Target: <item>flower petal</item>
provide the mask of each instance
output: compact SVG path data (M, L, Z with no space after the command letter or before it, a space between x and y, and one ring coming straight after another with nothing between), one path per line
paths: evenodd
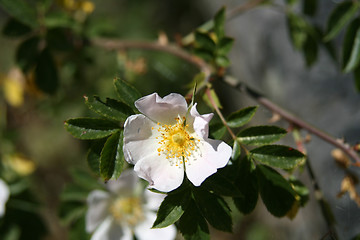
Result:
M153 134L152 127L157 125L145 116L141 114L129 116L124 125L124 142L123 149L126 161L132 164L134 164L139 160L145 156L150 152L156 151L156 147L153 149L151 144L148 144L147 142L151 143L153 140L154 144L157 142Z
M116 180L111 180L106 183L106 188L111 192L115 194L124 193L126 192L131 193L133 192L139 180L137 176L134 172L134 171L128 169L122 172L120 177Z
M195 103L193 107L192 107L190 111L190 115L187 119L188 124L193 127L194 130L198 136L204 139L206 139L208 138L209 128L209 123L213 116L213 113L208 114L200 115L197 110L196 107L197 104Z
M151 229L152 225L156 218L156 214L152 212L148 211L150 212L145 212L145 220L135 227L134 231L137 238L137 239L142 240L152 240L156 239L167 240L171 240L175 239L176 235L176 228L172 225L165 228L157 229Z
M96 230L93 235L92 234L91 240L132 240L132 236L131 231L130 229L126 227L122 227L115 222L111 217L107 217Z
M206 141L200 141L200 151L196 151L186 163L186 174L189 180L196 186L200 186L203 181L208 177L216 172L218 168L224 167L228 162L232 152L232 148L223 141L210 139L206 139Z
M175 118L179 116L185 116L187 111L187 103L185 99L182 95L176 93L172 93L162 98L156 93L151 94L141 98L135 102L135 106L137 107L139 111L154 121L159 122L163 124L172 124L175 122Z
M0 179L0 217L4 215L5 213L5 206L8 199L10 195L10 193L9 189L7 185L4 181Z
M90 193L87 198L88 210L86 214L85 220L86 222L86 231L89 232L93 232L100 223L107 217L108 213L109 198L109 194L106 192L99 190L95 190L91 192Z
M160 191L167 192L175 189L180 186L183 180L184 174L183 165L176 166L170 164L170 162L164 155L158 156L156 152L152 155L150 155L138 161L135 166L134 169L137 173L139 177L144 179L148 181L150 188L154 188Z

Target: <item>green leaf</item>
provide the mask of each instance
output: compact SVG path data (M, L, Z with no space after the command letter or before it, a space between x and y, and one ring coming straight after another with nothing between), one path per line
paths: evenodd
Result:
M117 179L120 175L123 167L124 161L123 154L122 150L123 136L122 132L118 131L117 131L109 137L105 143L101 153L100 160L100 176L106 181L112 178Z
M318 48L317 39L313 36L310 34L308 34L303 47L303 53L305 57L306 65L309 67L315 63L317 59L318 53Z
M114 78L114 83L115 89L121 101L125 103L137 111L135 106L134 103L137 100L142 97L138 90L127 82L118 78L116 78L115 80Z
M296 194L287 180L283 178L280 174L273 169L269 167L262 165L257 165L256 172L258 177L260 189L260 194L265 205L268 211L276 217L280 217L285 216L292 207L295 200L295 196Z
M37 65L35 69L35 82L38 88L42 91L49 94L54 94L57 89L58 85L58 75L56 66L53 57L48 49L47 48L42 51L42 52L39 57Z
M189 206L190 200L190 193L189 189L184 189L186 190L176 190L172 192L173 193L167 195L161 204L157 213L157 217L152 227L153 228L163 228L171 225L178 221L185 211L185 209Z
M98 179L89 173L89 172L82 169L76 168L70 170L72 178L75 184L79 185L82 188L90 191L91 190L98 188L99 189L103 188L103 185L99 183Z
M218 173L212 175L205 180L201 185L203 187L209 191L222 196L239 197L243 197L242 193L240 192L233 182L224 175L219 172L216 172Z
M316 12L317 8L317 5L318 1L316 0L304 0L303 3L303 13L309 16L314 16Z
M193 192L195 201L202 214L209 223L215 228L222 231L232 232L232 220L229 208L224 199L220 197L213 193L207 191L200 187L194 187Z
M347 73L354 70L358 65L359 67L360 57L360 18L357 18L351 22L348 27L346 31L343 43L343 48L342 67L344 72Z
M225 56L217 56L215 59L216 64L221 67L228 67L230 64L231 63L229 59Z
M197 31L195 33L196 44L197 48L200 48L205 50L211 52L215 51L216 45L214 41L209 35L208 33L205 33Z
M61 195L60 197L62 201L81 201L85 202L88 196L89 192L89 191L77 185L71 184L72 185L67 185L61 193Z
M290 14L287 14L287 22L288 30L290 37L290 39L295 49L300 50L302 49L308 37L307 29L308 25L306 21L301 17L292 13L288 13Z
M248 145L263 145L272 143L279 140L280 139L284 136L286 135L287 131L284 129L274 126L253 126L255 127L250 127L241 131L237 136L237 139L242 143Z
M119 125L113 122L104 119L92 118L76 118L67 120L64 124L66 129L70 134L76 138L85 140L98 139L106 137L114 133L119 130Z
M228 54L232 48L232 47L234 43L234 39L229 37L223 37L219 42L217 46L217 54L220 55L224 56Z
M250 157L264 164L274 167L285 169L292 169L294 168L305 160L305 155L298 151L292 148L287 146L277 145L266 145L261 147L256 148L250 151Z
M205 60L205 61L209 61L209 62L213 60L214 55L213 52L205 49L194 49L194 55L195 55Z
M100 176L100 160L101 152L103 148L106 141L105 137L104 139L100 139L93 141L91 145L87 154L87 160L89 168L98 176Z
M255 173L254 168L251 161L247 158L242 158L244 159L239 160L239 167L238 174L234 183L242 194L242 197L233 198L234 203L237 209L244 214L248 214L252 212L256 206L258 198L258 194L259 190L257 177Z
M309 190L302 182L298 180L293 177L289 179L289 181L293 189L296 193L299 198L300 196L300 199L298 201L300 202L300 206L303 206L303 208L308 201L309 199Z
M27 1L23 0L0 0L0 6L10 15L18 20L27 25L34 28L38 26L36 8L30 5Z
M31 32L31 28L19 21L13 18L9 18L2 31L3 35L7 36L8 37L20 37L25 35Z
M69 224L73 222L75 222L80 218L86 213L87 208L86 204L83 203L85 202L75 201L66 201L61 204L59 208L59 215L60 219L63 224Z
M360 92L360 67L356 68L358 69L355 69L353 76L354 74L354 80L355 86L357 91Z
M329 41L334 38L351 19L356 13L359 7L359 3L355 1L344 1L339 4L336 7L331 13L329 18L328 18L326 34L324 41Z
M89 108L90 109L104 117L107 118L117 121L124 122L127 118L129 116L133 114L135 114L134 113L130 107L122 102L112 99L107 99L105 103L99 98L99 97L96 96L92 97L85 97L85 103Z
M48 48L53 50L66 52L70 52L75 51L73 43L73 36L71 36L71 31L70 33L69 29L57 27L58 28L52 28L47 30L46 39L47 44Z
M49 28L55 28L60 27L69 28L73 27L75 23L74 21L67 12L63 11L54 11L56 12L51 12L46 15L44 21L45 25Z
M185 211L181 217L179 221L179 229L183 236L185 240L210 240L210 238L208 226L206 221L202 215L195 202L191 198L191 201Z
M225 20L226 22L225 9L226 11L225 7L222 7L216 14L214 18L214 31L218 39L222 39L225 35Z
M257 106L253 106L255 107L248 107L240 110L231 114L230 115L227 119L227 123L229 127L233 128L240 127L244 125L250 121L254 115L257 109Z
M224 126L222 122L217 122L219 123L210 124L209 129L209 133L212 138L217 139L221 139L225 134L227 130L225 126Z
M40 39L37 37L32 37L21 43L18 47L16 51L16 62L23 71L26 72L36 66L40 53L39 47Z
M214 103L217 107L221 109L222 107L222 106L218 97L214 89L210 89L210 95L212 99L211 101L210 99L208 95L209 94L204 94L203 96L203 100L205 101L207 105L213 109L214 109L214 107L212 103L213 101Z
M237 140L235 140L233 146L232 151L231 158L233 161L239 158L241 153L241 145L239 141Z

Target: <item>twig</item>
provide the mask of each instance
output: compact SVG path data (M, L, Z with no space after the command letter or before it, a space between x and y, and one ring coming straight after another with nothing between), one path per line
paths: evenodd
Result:
M229 20L233 19L233 18L242 13L250 10L257 7L262 4L266 2L266 0L250 0L239 6L229 11L226 16L226 19Z

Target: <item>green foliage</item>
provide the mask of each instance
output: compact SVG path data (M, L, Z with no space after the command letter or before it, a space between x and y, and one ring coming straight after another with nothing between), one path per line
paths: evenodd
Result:
M234 128L240 127L244 125L250 121L254 115L257 109L257 106L253 107L248 107L235 112L229 115L227 119L227 123L229 127Z
M36 9L32 6L27 1L21 0L0 0L0 6L8 13L13 17L25 24L33 28L37 27L38 25Z
M136 88L135 88L127 82L121 79L117 78L115 79L114 80L114 84L116 92L120 100L121 101L131 107L136 111L138 111L137 110L134 104L135 101L142 97L141 95Z
M50 94L54 94L57 89L58 85L58 75L57 70L53 57L50 52L46 47L40 54L37 63L35 70L35 82L39 89L46 93Z
M356 18L351 22L347 28L345 35L344 41L343 42L342 67L344 72L347 73L354 70L355 69L359 66L360 58L360 18Z
M254 127L250 127L246 129L243 130L237 134L237 140L243 144L248 145L263 145L272 143L281 139L287 132L287 131L281 128L274 126L256 126Z
M2 31L2 34L8 37L20 37L25 35L31 32L31 28L14 18L9 18Z
M317 10L318 0L303 0L303 6L302 4L303 13L309 16L313 16L315 15Z
M277 145L266 145L250 150L250 156L251 158L269 166L274 167L285 169L293 169L299 164L305 161L305 155L298 151L292 148L287 146Z

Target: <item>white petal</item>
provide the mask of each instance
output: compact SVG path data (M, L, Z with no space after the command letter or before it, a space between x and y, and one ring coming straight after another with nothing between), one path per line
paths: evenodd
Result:
M193 127L194 130L198 136L204 139L207 139L208 137L209 127L209 123L213 116L213 114L212 113L208 114L200 115L197 110L196 107L197 104L194 104L190 111L190 116L192 117L188 117L187 120L188 124Z
M169 160L164 157L163 155L159 156L155 153L152 155L150 155L142 159L137 162L134 168L135 172L137 172L138 176L148 181L150 188L154 188L160 191L167 192L175 189L180 186L183 180L184 174L183 165L175 166L176 165L171 165Z
M134 190L139 180L136 174L131 170L129 169L122 172L120 177L116 180L111 180L106 183L106 188L110 190L109 191L113 193L118 194L122 192L127 192L132 193Z
M224 142L219 140L206 139L206 141L199 142L200 148L198 152L197 150L189 161L185 163L186 167L186 174L189 180L196 186L200 186L203 181L208 177L216 172L218 168L224 167L228 162L232 152L232 148Z
M90 193L87 198L88 210L86 214L85 220L86 222L86 231L89 232L93 232L100 223L104 221L108 214L109 200L109 194L106 192L99 190L95 190L91 192Z
M153 192L149 190L148 190L144 193L146 201L146 202L144 206L146 209L151 210L157 210L161 204L164 199L166 195L165 194L157 193Z
M135 227L134 231L137 238L137 239L142 240L171 240L175 239L176 235L176 228L172 225L165 228L157 229L151 229L152 226L156 218L156 214L151 212L146 212L145 215L145 220Z
M4 181L0 179L0 217L4 215L5 211L5 206L8 199L10 195L10 193L9 189L7 185Z
M172 93L162 98L156 93L154 93L147 96L141 98L135 102L135 106L137 107L139 111L154 121L159 122L163 124L172 124L176 121L174 119L179 116L185 116L187 111L187 103L185 99L182 95L176 93Z
M122 227L115 222L111 217L107 217L96 230L93 235L92 234L91 240L132 240L132 236L131 231L130 229L126 227Z
M124 125L124 142L123 149L126 161L132 164L134 164L145 155L146 156L150 150L156 151L156 149L152 149L147 142L150 138L150 144L152 141L156 141L155 136L153 136L153 132L152 127L157 125L144 115L139 114L137 115L133 115L129 117L126 121ZM149 151L147 147L150 147Z

